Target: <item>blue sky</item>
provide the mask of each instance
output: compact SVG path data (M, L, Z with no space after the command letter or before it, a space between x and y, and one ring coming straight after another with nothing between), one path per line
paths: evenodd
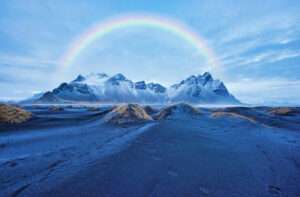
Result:
M153 0L144 1L140 0L136 1L112 0L108 1L44 0L37 1L31 0L0 0L0 100L17 100L29 97L34 93L53 89L62 82L74 79L79 73L86 74L93 72L105 72L111 75L121 72L130 79L134 81L142 80L158 82L166 86L172 85L191 75L197 75L209 70L215 78L219 78L237 98L244 102L253 103L287 102L300 104L300 0L245 1L239 0L233 1L221 0L193 1L167 0L163 1ZM130 13L146 13L163 15L186 24L205 39L216 53L222 65L221 71L208 69L202 56L198 54L192 46L181 38L171 33L160 29L147 27L135 27L120 29L96 40L78 56L66 75L60 77L57 72L60 60L69 45L73 42L75 38L95 23L113 16Z

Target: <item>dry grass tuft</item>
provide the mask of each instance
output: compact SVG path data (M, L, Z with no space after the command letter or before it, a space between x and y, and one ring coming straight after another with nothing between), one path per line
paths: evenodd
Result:
M179 104L174 104L159 111L158 116L157 114L157 119L160 120L165 118L170 115L175 111L179 111L183 113L194 115L198 115L203 113L198 110L198 109L194 107L189 104L185 103L177 103Z
M61 111L64 109L60 106L50 106L48 107L50 110L57 111Z
M38 105L31 105L30 108L33 109L43 109L45 107Z
M101 110L97 107L88 107L87 110L90 111L96 111Z
M66 108L71 109L79 109L79 107L77 106L71 105L67 105Z
M228 116L232 116L232 117L244 119L249 121L253 123L255 123L257 122L253 119L245 116L230 112L215 112L211 114L210 117L216 117L228 115Z
M0 104L0 122L9 123L19 123L24 122L30 119L31 119L32 115L31 113L26 111L20 107L15 107L8 105L4 104Z
M111 112L106 115L105 121L113 124L122 125L131 124L144 123L149 122L154 120L148 115L144 109L144 108L137 104L125 104L127 105L119 106L115 107Z
M273 115L282 116L287 116L292 115L293 111L293 109L292 108L284 107L280 107L276 108L272 108L267 110L268 113Z

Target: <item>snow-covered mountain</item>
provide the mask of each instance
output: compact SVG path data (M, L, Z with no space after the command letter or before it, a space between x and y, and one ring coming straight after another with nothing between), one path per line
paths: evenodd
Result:
M150 83L146 84L145 81L134 82L128 79L123 74L117 74L111 77L103 73L92 74L85 76L80 75L74 80L69 83L63 83L52 91L53 95L59 99L71 101L84 101L117 102L127 102L150 103L182 102L199 103L229 103L233 104L239 102L234 96L230 94L224 84L218 80L213 79L210 73L206 72L205 74L196 76L191 76L177 84L173 85L169 89L157 83ZM41 101L42 97L38 99Z
M234 96L230 94L225 86L222 82L218 80L214 80L209 72L207 72L202 75L195 76L191 76L186 79L181 81L181 82L170 87L168 91L168 95L171 102L179 102L179 101L183 102L187 101L193 103L240 103Z

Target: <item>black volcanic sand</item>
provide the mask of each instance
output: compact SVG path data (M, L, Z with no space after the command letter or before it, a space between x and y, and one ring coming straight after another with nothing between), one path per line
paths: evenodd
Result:
M85 106L75 109L66 107L62 110L54 111L46 107L36 109L29 106L24 108L35 116L29 121L18 124L0 124L0 196L178 196L300 196L300 116L297 112L284 116L269 114L270 108L265 107L247 108L242 107L209 109L200 107L201 115L176 112L163 119L144 124L120 126L107 124L104 119L113 106L100 106L98 111L89 111ZM211 117L213 112L235 113L255 120L255 124L245 119L226 115Z

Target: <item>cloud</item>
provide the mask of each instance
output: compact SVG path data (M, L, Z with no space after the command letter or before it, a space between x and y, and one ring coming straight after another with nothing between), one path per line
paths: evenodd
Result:
M253 78L245 78L235 82L230 82L226 84L229 90L239 99L243 102L251 104L262 103L266 101L273 102L287 102L300 104L299 102L300 98L300 80L289 80L281 78L259 78L261 79Z
M26 68L45 68L50 67L57 66L59 62L57 61L49 60L45 59L33 58L22 56L16 56L4 55L0 55L0 67L3 66L14 66Z
M227 68L234 68L243 66L248 65L263 65L266 63L271 63L284 60L286 59L293 58L300 56L300 51L296 50L278 50L276 51L272 50L274 51L269 51L258 53L252 54L254 55L243 56L239 56L231 58L226 58L223 62L224 65L227 65Z
M36 94L42 92L39 90L14 90L13 93L20 94L25 93Z
M278 51L278 53L282 53L283 48L289 48L288 44L292 42L299 41L300 20L300 16L295 8L296 6L291 3L283 2L277 4L257 2L255 3L249 3L241 8L238 5L245 4L241 2L237 4L238 8L240 11L227 25L220 29L213 38L212 44L219 55L221 60L225 65L229 63L234 67L238 67L240 65L232 65L236 62L237 64L242 63L244 65L248 63L258 63L270 58L273 59L273 62L280 60L280 58L277 59L268 54L270 49ZM290 49L289 54L293 53L295 58L297 52ZM284 59L292 57L291 55L280 56ZM249 53L253 53L253 56L249 56Z
M0 101L8 102L9 101L16 101L16 102L21 100L25 98L22 97L0 97Z
M218 41L222 44L227 44L241 40L246 39L253 38L266 32L278 32L283 30L288 31L284 34L291 35L293 31L289 31L294 29L299 22L293 17L285 16L276 17L272 16L267 17L259 20L255 20L249 21L242 23L240 23L225 30L224 31L220 40ZM274 39L272 35L269 35L269 37L265 37L266 39L273 38L273 42L280 42L278 38L275 33L275 35ZM284 40L286 39L283 39L280 41Z
M281 53L277 55L276 55L271 58L265 61L269 63L279 61L290 58L292 58L300 56L300 52L296 53L298 52L291 52L285 51Z

